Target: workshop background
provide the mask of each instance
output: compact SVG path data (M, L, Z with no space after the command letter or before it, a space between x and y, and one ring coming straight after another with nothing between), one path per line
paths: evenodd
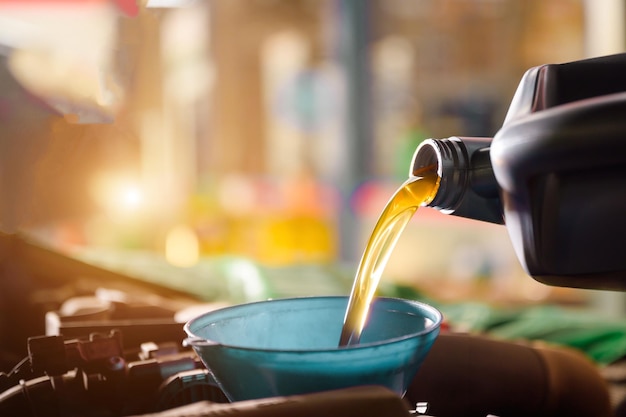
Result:
M243 0L49 1L38 4L2 0L0 4L0 87L0 225L4 234L20 236L65 257L209 301L232 303L295 295L348 294L358 262L377 217L395 190L406 180L413 151L423 139L455 136L493 136L500 126L519 80L528 68L624 51L626 42L624 1L617 0L314 0ZM493 308L555 305L589 307L602 314L620 317L626 310L623 294L549 287L534 281L521 270L504 227L457 218L424 207L417 212L394 251L380 285L382 293L421 297L460 308L447 314L470 327L485 327ZM30 294L29 300L49 308L82 290L52 285L46 291Z

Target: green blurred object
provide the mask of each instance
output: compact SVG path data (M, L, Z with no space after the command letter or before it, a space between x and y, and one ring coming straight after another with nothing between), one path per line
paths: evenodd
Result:
M82 252L79 257L86 262L169 288L187 292L202 301L221 301L235 304L284 297L349 295L354 277L355 266L335 264L302 264L280 267L267 267L244 257L224 256L204 258L195 266L188 268L173 267L160 256L153 253L137 251L111 251L96 250ZM552 305L500 308L482 302L443 303L430 299L414 287L382 281L378 289L378 296L399 298L421 301L436 307L443 313L445 320L454 331L484 334L507 340L538 340L579 349L599 364L608 364L626 356L626 322L607 316L588 308L571 308Z
M439 305L433 304L440 309L450 324L463 330L483 333L497 338L509 340L538 340L579 349L599 364L606 365L616 361L626 356L626 322L606 316L587 308L572 308L549 305L504 309L496 308L480 303L467 303L452 305Z

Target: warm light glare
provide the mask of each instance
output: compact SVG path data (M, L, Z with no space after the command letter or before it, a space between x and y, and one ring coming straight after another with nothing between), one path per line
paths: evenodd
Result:
M169 263L175 266L184 267L190 267L196 264L199 259L199 244L198 239L194 231L189 226L183 225L179 225L174 228L168 233L166 238L165 253L166 258Z
M141 187L124 176L114 175L102 175L93 182L92 193L97 202L111 215L120 216L133 214L138 212L144 204L144 197Z
M141 205L142 201L142 195L141 191L137 186L127 185L125 189L122 189L120 195L121 199L120 203L124 206L130 208L137 208Z

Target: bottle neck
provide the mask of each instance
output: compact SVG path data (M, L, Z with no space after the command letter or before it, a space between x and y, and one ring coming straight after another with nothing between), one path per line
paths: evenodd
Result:
M489 154L491 138L473 138L452 137L445 139L428 139L421 143L415 152L411 165L409 176L418 176L423 172L435 170L441 179L437 194L427 206L432 207L446 214L450 214L494 223L503 224L502 206L499 196L499 188L494 175Z

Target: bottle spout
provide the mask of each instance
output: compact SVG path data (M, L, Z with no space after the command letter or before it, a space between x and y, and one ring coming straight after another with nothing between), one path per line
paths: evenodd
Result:
M444 213L499 224L504 224L503 210L500 196L499 187L494 175L489 152L492 138L451 137L444 139L428 139L422 142L415 151L409 172L410 177L419 176L425 172L435 170L440 178L440 184L437 193L431 202L425 205L434 208Z

